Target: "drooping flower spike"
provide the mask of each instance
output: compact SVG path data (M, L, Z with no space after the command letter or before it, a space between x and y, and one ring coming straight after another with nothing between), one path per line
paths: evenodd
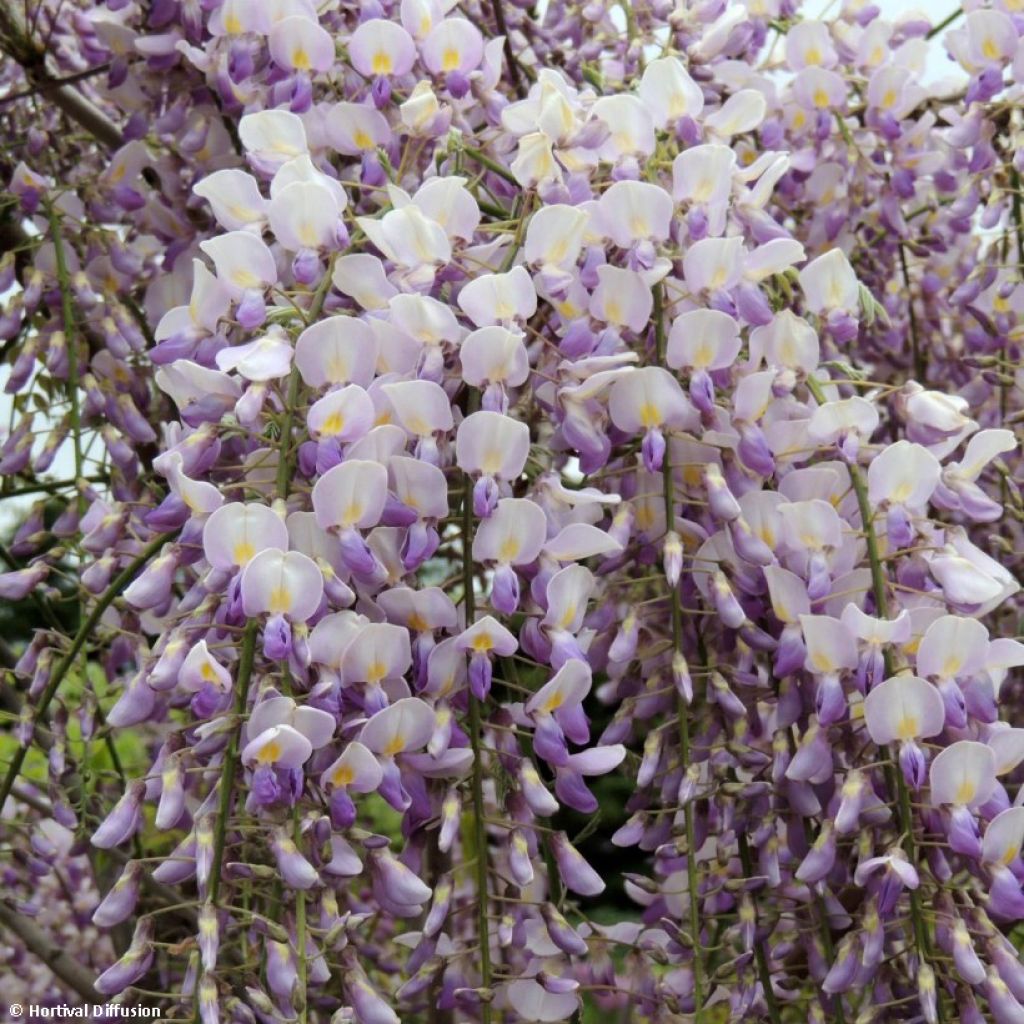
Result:
M882 4L648 4L610 13L600 4L313 3L38 4L1 18L9 176L0 186L8 254L0 258L0 327L12 413L0 435L1 497L11 525L0 589L13 607L3 659L12 695L0 784L5 900L16 913L2 947L9 1000L46 1007L141 985L163 1013L216 1022L456 1020L480 1024L581 1019L819 1019L1022 1020L1024 979L1011 931L1023 915L1019 789L1021 469L1015 430L1023 414L1018 109L1024 83L1024 28L1010 2L895 18Z

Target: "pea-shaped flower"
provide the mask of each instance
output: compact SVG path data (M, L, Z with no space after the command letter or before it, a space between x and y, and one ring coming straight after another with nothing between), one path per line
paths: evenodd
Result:
M271 251L261 239L246 231L234 231L208 239L200 243L200 248L213 260L218 278L237 305L235 315L241 325L250 330L262 325L266 316L264 297L266 290L278 281L277 266Z
M206 559L214 569L227 572L244 569L256 554L269 548L286 550L288 546L288 532L285 522L269 507L255 503L247 504L234 502L222 506L208 518L203 531L203 546Z
M229 702L232 686L231 676L227 669L211 655L206 640L201 640L190 649L181 666L178 679L181 685L187 690L193 693L191 708L198 718L209 718L218 711L223 710Z
M478 700L485 700L490 690L493 672L491 659L493 655L509 657L518 650L518 641L512 633L491 616L484 616L465 629L456 640L456 648L469 654L469 681L471 690Z
M592 676L590 667L585 661L571 659L566 661L551 679L527 701L524 709L534 720L534 751L553 767L565 766L570 761L566 738L578 744L586 744L589 739L589 725L581 705L590 690Z
M338 829L345 829L352 825L356 817L356 808L349 792L365 794L376 790L383 778L383 770L375 757L362 742L353 741L347 744L342 754L324 770L321 776L321 783L329 794L329 806L332 825Z
M443 76L446 87L454 99L461 99L468 93L470 86L470 75L479 66L484 54L484 40L477 27L463 17L442 18L427 34L421 45L421 51L424 64L432 74Z
M650 473L661 470L667 444L662 430L690 430L699 427L699 420L693 407L686 398L677 380L664 368L649 365L619 377L612 386L609 398L609 411L613 422L617 428L629 434L644 433L642 448L644 464Z
M741 342L737 320L722 311L710 309L697 309L682 314L675 319L670 330L666 350L666 363L674 369L687 369L690 375L689 392L694 405L705 415L711 415L714 411L715 392L711 374L731 367L739 354Z
M982 840L981 859L992 879L989 892L990 910L1003 919L1018 920L1024 917L1024 894L1021 889L1021 882L1010 866L1018 864L1024 835L1024 807L1016 806L1000 812L989 822Z
M571 659L586 660L578 635L582 627L588 604L596 585L593 574L583 566L571 565L556 572L547 582L546 589L547 611L541 623L541 632L548 646L547 657L553 668L557 669Z
M873 507L884 509L886 513L886 536L891 550L910 547L915 534L912 519L924 516L928 503L939 482L941 466L937 458L924 446L901 439L887 447L873 458L868 468L868 481L869 497Z
M346 685L362 684L364 688L364 706L366 711L371 714L385 706L388 702L382 687L385 680L400 680L411 666L412 656L408 630L401 626L390 623L381 622L364 624L345 648L340 664L341 678Z
M927 758L916 741L934 736L941 732L945 723L945 711L941 695L933 685L919 676L891 676L871 690L864 701L864 714L868 731L876 744L883 745L899 742L899 762L907 783L915 790L920 789L926 778Z
M952 728L963 728L967 723L967 703L964 691L971 679L983 670L989 648L989 632L977 619L952 615L943 615L935 619L925 631L917 650L917 673L935 683L944 700L946 720Z
M857 315L860 304L860 286L855 273L846 255L841 249L833 248L810 262L798 272L799 281L804 294L806 308L825 319L831 332L837 341L850 341L857 334Z
M512 614L518 606L520 593L519 579L513 567L517 565L528 565L538 557L545 542L547 531L547 519L541 507L531 500L507 498L499 500L493 514L479 525L473 543L473 558L478 561L495 563L490 600L493 607L502 614Z
M365 460L349 459L327 471L313 487L312 501L318 524L323 529L336 532L339 538L342 559L352 572L365 576L372 576L379 568L379 562L359 531L373 527L380 521L387 499L387 470L379 463Z
M416 438L416 457L433 465L441 463L437 442L438 436L451 430L453 421L451 401L441 387L432 381L424 380L413 380L382 385L382 390L390 403L399 424Z
M317 442L317 466L328 470L341 461L341 445L359 440L372 428L374 420L374 410L372 401L366 391L358 385L351 384L332 391L315 402L310 408L307 419L310 434Z
M463 381L483 391L481 402L483 409L503 414L508 412L508 399L507 388L522 385L529 375L529 360L522 334L497 325L480 328L466 336L459 350Z
M409 806L411 799L401 780L401 769L395 760L402 755L421 750L428 744L434 729L435 714L428 704L418 698L406 697L376 712L364 725L359 735L359 741L379 757L383 775L379 790L382 796L397 810L403 811Z
M323 577L315 562L299 552L286 552L276 548L269 548L252 558L243 572L241 580L241 593L244 612L249 618L267 613L270 617L264 629L264 652L269 659L280 660L290 657L293 651L291 623L305 623L318 610L323 592Z
M929 777L932 804L948 810L948 837L951 848L957 852L976 859L983 853L975 815L971 813L987 801L996 788L996 759L993 749L982 742L962 740L952 744L937 755L930 768Z
M295 180L281 188L272 197L267 212L270 227L279 244L295 255L292 262L292 273L300 284L313 285L321 274L320 254L341 247L347 240L347 232L341 218L345 203L340 201L337 191L316 180Z
M297 705L293 699L270 691L270 696L256 704L246 725L247 744L242 752L242 762L253 770L249 806L266 807L282 804L290 807L301 793L303 782L302 767L314 751L328 743L335 729L335 721L331 714L315 707Z
M477 477L473 491L473 511L478 517L485 518L495 510L500 494L500 484L512 481L522 473L529 452L530 434L527 423L490 411L479 411L468 416L460 423L456 437L456 462L464 472Z
M276 21L270 30L268 42L270 55L277 67L299 74L319 73L327 71L333 63L335 55L333 38L315 19L302 14L292 14Z
M858 663L856 647L852 633L839 619L821 615L801 615L800 620L807 652L805 668L817 677L816 709L821 725L827 725L841 719L847 711L847 698L841 682L842 673L856 668Z
M298 337L295 347L295 363L305 383L315 389L346 384L356 384L364 388L373 380L377 356L377 342L371 329L362 321L354 317L340 315L323 319L305 329Z

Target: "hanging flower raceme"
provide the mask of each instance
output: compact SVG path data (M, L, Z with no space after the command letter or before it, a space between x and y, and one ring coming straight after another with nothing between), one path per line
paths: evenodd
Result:
M968 5L934 33L928 17L850 3L816 16L799 2L636 6L480 4L109 4L106 11L42 0L2 20L11 253L0 259L0 318L11 407L0 449L10 529L0 589L12 607L4 656L12 698L0 784L9 922L0 955L21 1005L52 1005L140 986L167 1016L220 1020L550 1022L584 1019L888 1019L1020 1021L1024 979L1010 929L1023 918L1020 691L1021 420L1020 125L1024 33L1011 4ZM937 85L929 71L944 47L959 83ZM41 90L40 57L59 87Z

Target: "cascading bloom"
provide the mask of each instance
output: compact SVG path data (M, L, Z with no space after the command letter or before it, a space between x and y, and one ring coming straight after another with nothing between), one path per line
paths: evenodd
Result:
M0 590L13 607L2 765L5 996L45 1006L142 987L168 1016L218 1021L513 1022L839 1019L1024 1020L1024 969L1010 937L1024 915L1020 618L1022 346L1020 97L1024 88L1024 26L1013 2L969 3L933 39L929 19L854 3L814 18L796 1L629 6L403 1L72 5L42 0L0 18L8 160L0 302L10 413L0 440L1 500L17 501ZM941 46L963 82L939 88L925 71Z

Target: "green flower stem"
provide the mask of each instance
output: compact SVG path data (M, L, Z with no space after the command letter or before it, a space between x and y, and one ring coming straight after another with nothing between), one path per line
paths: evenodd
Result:
M873 593L877 614L882 618L889 619L889 609L887 580L875 529L866 479L859 465L855 463L846 463L860 513L870 567ZM903 849L911 863L917 864L916 842L913 831L913 815L908 787L901 771L897 771L889 747L883 747L882 752L886 762L884 770L889 790L897 794L897 816L902 834ZM930 939L922 911L919 891L909 890L910 911L918 957L924 962L931 959ZM820 381L808 375L807 386L817 402L823 405L827 400ZM889 649L882 652L887 678L895 673L895 667ZM941 996L937 993L936 1005L939 1024L945 1020Z
M964 12L963 6L960 6L931 28L925 36L925 40L930 40L940 33L961 16Z
M689 927L693 949L694 994L696 1018L699 1022L704 1005L705 975L700 935L700 911L696 856L696 834L693 801L689 800L684 809L684 825L687 847L687 881L689 908ZM677 695L676 709L678 738L682 771L686 772L690 759L690 709L681 695ZM675 516L674 482L670 454L666 451L662 468L666 531L673 531ZM653 288L656 352L658 364L663 363L665 354L664 292L661 284ZM678 587L670 587L672 640L674 651L683 651L682 626L682 612Z
M250 618L247 623L243 635L240 653L234 712L239 719L239 724L232 732L225 751L219 788L219 800L216 823L213 834L213 852L210 875L209 900L214 906L218 906L222 864L226 845L227 824L230 814L236 773L241 731L241 719L245 716L254 660L258 621Z
M481 150L475 147L463 146L461 150L471 157L477 162L511 184L519 186L518 182L509 170L488 156Z
M76 482L83 477L83 455L81 439L81 416L79 396L79 372L78 351L70 279L58 214L52 202L46 201L46 210L53 241L57 276L61 299L63 327L68 356L68 376L67 387L70 406L70 415ZM80 516L85 510L85 496L79 491L76 498Z
M483 988L490 989L492 982L492 968L489 936L488 859L483 785L481 703L470 690L469 697L469 722L471 747L474 755L471 782L474 843L476 847L475 867L477 894L478 930L481 982ZM464 474L462 508L462 570L466 627L470 627L475 620L474 571L472 554L473 538L473 482L469 474ZM481 1004L481 1024L491 1024L492 1017L489 993L485 993L485 1000ZM478 397L475 389L468 392L467 415L474 411Z
M758 922L756 911L756 901L752 898L755 916L754 923L754 953L757 970L762 987L769 1017L773 1024L781 1024L780 1010L771 983L771 976L764 943L759 940L756 933ZM737 836L739 853L744 876L749 879L754 875L753 865L746 834L740 831Z

